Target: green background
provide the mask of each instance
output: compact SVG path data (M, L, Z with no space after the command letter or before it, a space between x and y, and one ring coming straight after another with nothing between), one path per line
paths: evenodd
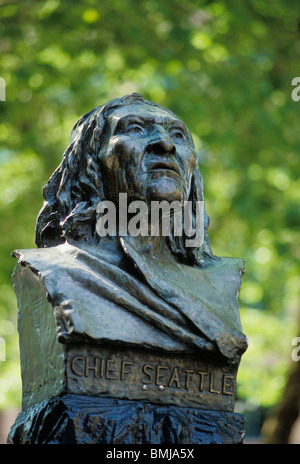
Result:
M293 338L299 335L299 204L300 196L299 167L299 119L300 103L291 99L292 79L300 74L299 0L200 1L164 0L87 0L78 2L53 0L12 2L0 0L0 75L6 81L6 101L0 103L0 334L5 341L6 361L0 363L0 409L20 406L21 394L16 300L10 277L16 262L10 256L13 249L34 247L35 220L42 205L42 188L59 163L68 144L72 126L82 114L110 99L137 91L146 98L171 109L186 122L195 140L204 181L206 208L211 219L210 238L213 251L216 255L241 257L246 260L247 269L240 297L242 323L249 340L249 348L243 358L238 377L238 397L244 407L271 407L279 401L292 363Z

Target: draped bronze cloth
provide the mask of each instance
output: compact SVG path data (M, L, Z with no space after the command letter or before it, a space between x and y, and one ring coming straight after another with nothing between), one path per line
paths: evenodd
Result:
M111 342L118 345L137 346L152 349L161 349L170 352L218 352L230 360L243 353L247 347L247 342L242 330L237 299L244 270L244 260L232 258L222 258L218 260L211 260L202 268L194 267L179 263L171 253L167 253L159 260L154 259L137 237L111 238L102 238L98 246L93 246L80 242L65 243L55 247L34 249L18 250L13 253L20 265L29 267L32 271L39 275L46 289L48 297L54 307L59 339L62 343L83 340L91 340L97 343Z

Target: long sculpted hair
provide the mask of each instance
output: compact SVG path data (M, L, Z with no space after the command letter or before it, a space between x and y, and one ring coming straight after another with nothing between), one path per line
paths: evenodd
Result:
M104 143L105 129L108 115L117 108L139 102L158 107L159 105L145 100L140 94L135 93L111 101L104 105L99 106L81 117L72 129L70 143L63 156L62 162L49 179L43 190L44 203L38 215L36 227L36 244L38 248L55 246L69 240L90 243L97 243L101 239L96 232L96 209L99 202L105 200L105 187L99 159L99 154ZM172 253L177 256L180 261L203 266L206 258L215 258L212 253L207 232L209 224L209 218L204 208L204 240L199 247L191 248L184 246L184 235L180 237L171 234L167 241ZM195 227L196 213L196 201L204 201L203 192L203 181L198 165L192 177L190 196L192 203L193 227ZM166 110L171 114L177 117L170 110Z

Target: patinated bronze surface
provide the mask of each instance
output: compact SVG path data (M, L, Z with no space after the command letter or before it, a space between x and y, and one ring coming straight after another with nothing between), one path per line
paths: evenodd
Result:
M244 262L240 259L215 257L210 249L208 234L209 219L204 209L203 225L204 237L194 248L185 246L185 236L176 237L171 229L169 236L134 236L118 232L113 236L100 237L97 231L99 201L111 201L120 211L119 194L126 192L129 202L141 200L148 206L154 201L203 202L203 184L191 135L184 123L172 112L145 100L137 93L110 102L87 113L74 125L70 143L61 163L44 188L44 204L37 221L36 234L37 249L14 251L18 263L14 275L14 284L18 300L21 361L23 384L23 410L29 409L52 397L65 394L89 396L109 401L113 398L167 406L191 407L200 410L222 411L229 416L234 410L237 371L241 356L248 346L242 330L237 299L244 271ZM243 433L241 429L234 441L239 442ZM193 207L190 220L195 223L196 218Z
M14 425L9 438L9 443L36 444L99 444L120 445L139 444L161 445L178 444L182 445L193 444L239 444L243 442L243 436L244 421L242 415L223 412L180 407L157 405L141 401L133 401L82 395L67 394L63 396L53 397L23 411Z

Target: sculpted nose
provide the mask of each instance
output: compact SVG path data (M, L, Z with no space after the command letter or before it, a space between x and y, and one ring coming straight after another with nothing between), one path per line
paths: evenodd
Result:
M161 127L159 127L155 132L152 139L149 143L147 149L158 154L174 154L175 152L175 147L169 135L165 129Z

